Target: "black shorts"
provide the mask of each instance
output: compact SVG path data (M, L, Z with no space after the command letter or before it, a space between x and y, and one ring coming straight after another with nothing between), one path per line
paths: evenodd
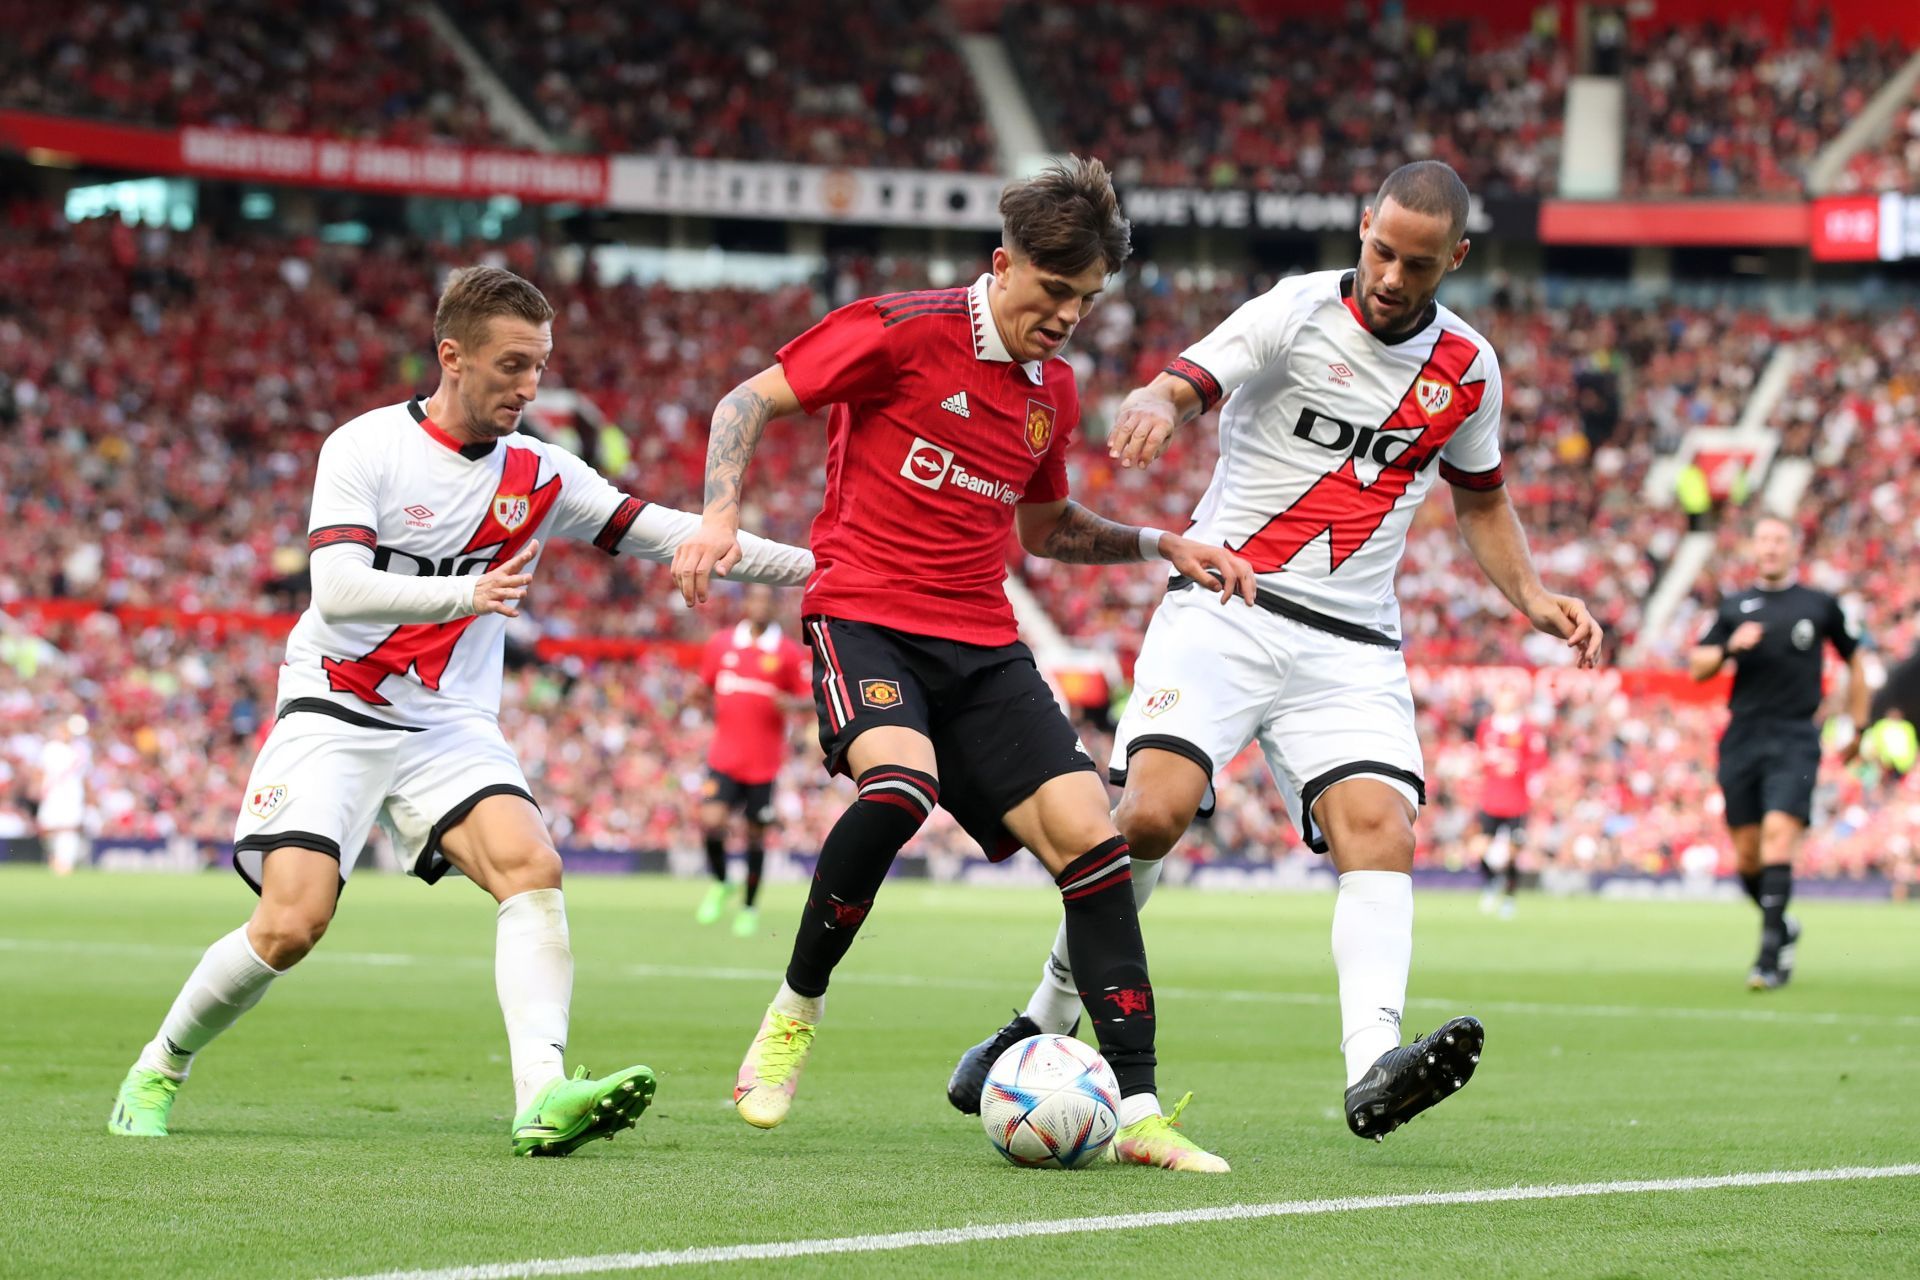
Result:
M1818 729L1812 723L1796 722L1769 724L1730 724L1720 740L1718 781L1725 798L1725 817L1730 828L1758 824L1767 812L1781 812L1809 824L1821 752Z
M1478 815L1479 828L1482 834L1489 838L1497 837L1503 827L1507 830L1509 840L1517 846L1524 842L1526 823L1525 816L1511 817L1501 817L1482 811Z
M763 826L772 824L775 818L772 782L756 783L743 782L718 770L711 770L702 791L702 801L722 803L730 812L741 812L750 823Z
M889 725L910 728L928 737L934 745L942 805L994 861L1003 860L1023 846L1003 827L1003 816L1056 776L1097 769L1024 644L979 646L816 615L804 620L814 655L813 684L821 745L830 773L846 773L845 753L853 741L868 729Z

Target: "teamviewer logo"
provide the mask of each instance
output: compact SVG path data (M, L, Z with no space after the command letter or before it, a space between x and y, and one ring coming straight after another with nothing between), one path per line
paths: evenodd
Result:
M930 489L940 489L955 456L953 452L916 437L899 473L914 483Z

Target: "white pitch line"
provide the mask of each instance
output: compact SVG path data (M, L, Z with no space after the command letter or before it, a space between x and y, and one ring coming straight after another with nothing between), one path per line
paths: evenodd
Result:
M1911 1177L1920 1176L1920 1163L1741 1173L1717 1176L1582 1183L1275 1202L998 1224L856 1236L593 1255L435 1269L397 1270L347 1278L343 1280L530 1280L535 1277L568 1276L738 1262L880 1252L1097 1232L1415 1207L1435 1207L1565 1199L1611 1195L1680 1192Z
M1784 1025L1857 1026L1907 1029L1920 1027L1920 1015L1906 1015L1742 1008L1705 1008L1472 1000L1427 995L1409 1000L1410 1007L1473 1013L1494 1013L1544 1017L1710 1021ZM198 958L205 950L200 947L73 940L0 938L0 952L43 952L63 954ZM1158 996L1183 1001L1326 1007L1338 1005L1331 993L1162 986L1155 989ZM785 975L777 969L635 964L617 966L615 972L631 977L777 984ZM321 950L309 962L384 967L426 966L493 970L492 958L459 955L437 956ZM852 972L835 975L839 984L878 987L1005 992L1008 984L928 975Z

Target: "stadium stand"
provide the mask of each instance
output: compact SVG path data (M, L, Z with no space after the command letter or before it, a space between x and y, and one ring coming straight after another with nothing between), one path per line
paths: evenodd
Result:
M946 30L938 5L927 0L891 0L836 8L829 19L795 20L791 7L766 0L662 0L642 7L588 6L543 9L489 0L457 6L457 14L501 76L530 106L551 135L573 149L728 159L971 171L993 168L992 141L969 76Z
M1213 187L1366 193L1407 159L1435 158L1454 164L1474 191L1486 196L1550 194L1557 179L1561 108L1571 61L1559 41L1530 34L1496 35L1477 25L1376 19L1359 10L1340 17L1278 17L1224 5L1184 6L1125 0L1070 5L1051 0L1020 0L1004 10L1001 33L1058 145L1105 158L1124 185Z
M496 144L502 141L452 53L432 35L419 15L368 3L289 6L260 0L196 0L160 5L101 0L70 7L9 0L0 4L0 23L10 35L0 46L0 105L55 114L98 117L149 125L228 125L279 133L332 135L404 143Z
M1839 47L1823 27L1774 31L1757 17L1745 20L1655 28L1635 36L1630 52L1627 88L1625 194L1646 197L1723 196L1797 196L1804 190L1808 165L1908 56L1899 43L1863 35Z
M1912 99L1896 112L1884 135L1877 144L1868 146L1852 157L1839 185L1842 192L1920 192L1920 87L1916 87Z

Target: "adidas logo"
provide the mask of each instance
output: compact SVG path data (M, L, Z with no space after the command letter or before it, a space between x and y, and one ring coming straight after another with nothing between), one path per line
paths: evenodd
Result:
M940 407L963 418L970 418L970 411L965 392L960 390L942 401Z

